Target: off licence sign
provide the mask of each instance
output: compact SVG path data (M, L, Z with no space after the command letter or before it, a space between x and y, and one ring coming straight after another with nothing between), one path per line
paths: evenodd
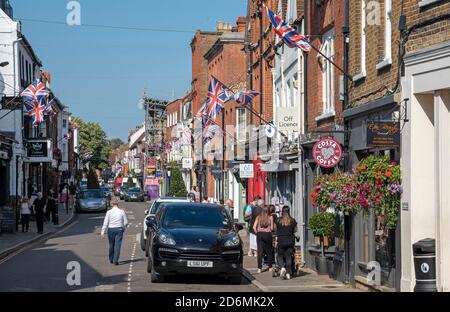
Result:
M338 142L333 139L323 139L316 143L313 149L313 156L315 161L320 167L327 168L333 168L337 166L341 160L343 155L343 151L341 146Z

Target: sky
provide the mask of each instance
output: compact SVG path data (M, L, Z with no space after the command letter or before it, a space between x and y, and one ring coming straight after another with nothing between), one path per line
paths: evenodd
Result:
M215 30L219 20L235 23L237 17L246 15L246 0L129 0L125 1L113 0L79 0L81 7L81 26L70 26L65 23L69 11L66 7L70 0L10 0L14 13L14 19L22 21L22 31L43 63L43 69L52 73L52 90L73 115L88 121L99 122L110 138L119 137L126 142L128 132L144 121L144 111L138 109L138 102L145 90L148 96L166 100L182 97L189 89L191 81L191 57L190 42L197 29L209 31ZM180 30L184 32L157 32L136 30L87 27L92 24L134 28ZM50 21L59 23L45 23L41 21Z

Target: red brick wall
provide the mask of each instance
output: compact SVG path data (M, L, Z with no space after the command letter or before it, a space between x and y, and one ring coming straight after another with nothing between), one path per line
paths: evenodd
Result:
M214 54L209 55L208 66L208 77L213 76L235 92L244 90L246 87L246 56L243 43L220 43L217 47L217 49ZM216 121L219 127L223 128L225 126L222 122L222 114L225 113L225 125L236 125L236 109L239 105L235 101L230 101L226 103L224 111L218 117ZM207 181L208 185L208 196L213 197L215 192L214 183L214 179L209 170L208 171ZM229 135L235 136L234 131L229 134L225 134L225 140L230 140ZM228 151L225 151L224 157L228 157ZM208 162L208 167L212 166L212 162ZM239 29L237 26L235 29Z
M252 51L252 64L248 64L252 70L252 78L253 90L261 91L260 83L262 78L263 86L262 94L263 96L263 108L262 113L264 118L270 122L273 118L273 82L272 69L275 65L273 44L275 38L275 34L273 30L270 26L271 24L264 9L263 12L263 22L264 37L262 41L263 51L263 73L261 78L260 69L260 50L259 45L261 42L260 23L260 19L257 14L258 12L258 4L262 2L258 0L249 0L249 8L248 12L250 28L248 35L249 44L257 46ZM267 0L264 3L275 12L279 1L273 0ZM260 111L260 96L254 98L252 106L255 111L259 113ZM253 124L257 126L260 122L259 118L253 116Z
M344 24L344 1L338 0L325 0L321 5L317 5L315 0L309 0L307 16L308 26L307 28L310 35L312 45L320 50L322 43L322 36L331 29L335 31L334 47L335 55L334 60L336 64L343 68L343 51L342 28ZM322 66L317 57L318 53L313 50L309 53L308 60L308 73L307 78L308 86L307 111L308 109L307 124L309 131L319 128L327 129L336 123L342 124L342 110L343 106L342 101L339 101L339 78L342 73L336 68L334 68L334 89L335 97L334 104L336 115L325 120L317 121L315 119L321 115L323 110L322 97Z
M208 66L207 61L204 57L205 54L217 40L221 33L217 32L207 32L197 31L191 43L192 53L192 95L193 107L192 105L193 114L196 114L204 102L206 98L208 86L208 74L207 70Z

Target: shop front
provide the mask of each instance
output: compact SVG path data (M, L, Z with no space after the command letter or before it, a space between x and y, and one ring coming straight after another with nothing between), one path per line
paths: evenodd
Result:
M376 196L380 193L380 198L375 199L378 209L373 204L358 212L351 215L350 222L351 235L349 248L350 260L348 273L352 283L367 286L382 286L394 289L399 289L400 283L401 256L400 239L400 222L398 221L400 201L391 204L382 194L381 188L391 180L391 172L379 169L379 179L374 188L380 188L380 192L374 191ZM395 100L393 94L343 112L349 135L349 152L346 162L348 168L359 166L356 170L363 171L369 171L375 168L386 168L390 171L399 167L395 165L400 163L400 140L399 105ZM401 192L400 186L392 184L387 186L389 190ZM384 165L377 163L381 159L387 159ZM368 182L367 187L372 187ZM364 165L358 165L363 161Z

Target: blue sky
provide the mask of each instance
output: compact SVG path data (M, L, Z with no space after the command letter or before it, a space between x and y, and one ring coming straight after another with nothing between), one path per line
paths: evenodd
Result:
M188 33L139 31L72 26L26 21L32 19L65 22L69 11L65 8L69 0L11 0L15 19L22 19L23 30L44 65L44 69L52 73L52 89L73 114L86 120L100 122L110 138L119 137L126 141L128 132L143 121L143 111L138 110L137 103L145 88L149 96L170 100L184 95L191 85L191 52L189 44L196 29L214 30L219 20L235 23L236 17L246 15L246 0L195 0L191 1L177 0L80 0L81 8L81 23L131 27L185 30L192 31Z

